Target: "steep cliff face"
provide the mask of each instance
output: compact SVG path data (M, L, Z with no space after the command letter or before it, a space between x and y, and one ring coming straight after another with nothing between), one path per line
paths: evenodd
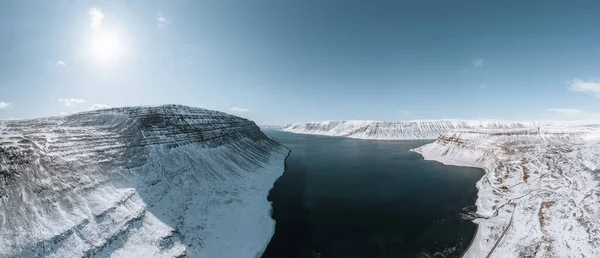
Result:
M0 122L0 257L76 257L85 256L108 257L176 257L186 255L193 257L256 257L266 247L274 229L274 223L270 217L270 206L266 197L275 180L283 173L287 149L266 137L252 121L219 112L182 106L118 108L81 113L65 117Z
M435 139L440 135L447 132L458 129L489 128L523 128L539 126L539 123L529 122L480 121L472 120L458 120L454 121L448 120L443 120L433 121L401 121L393 122L371 121L328 121L312 122L290 125L282 130L295 133L312 134L335 136L342 136L351 138L368 139Z
M473 221L479 225L476 237L464 257L600 257L600 205L600 194L598 184L600 177L600 132L599 128L583 127L542 127L534 129L463 130L445 134L432 143L416 149L425 159L436 160L448 165L473 166L485 169L486 174L478 183L477 218Z

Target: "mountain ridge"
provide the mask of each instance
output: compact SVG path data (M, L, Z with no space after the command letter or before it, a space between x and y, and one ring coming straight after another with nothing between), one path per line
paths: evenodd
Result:
M283 131L295 133L324 135L333 136L339 136L351 138L366 139L398 140L403 139L435 139L440 135L447 132L458 129L472 129L477 128L484 129L507 128L524 128L542 126L551 124L551 122L531 122L509 121L481 120L426 120L396 121L354 120L341 120L339 121L320 121L294 124L284 128Z
M166 105L151 107L126 107L84 112L68 116L0 122L0 226L0 257L78 257L82 256L105 257L128 257L132 255L156 257L202 256L207 257L239 257L243 255L262 253L274 231L274 223L269 214L271 208L267 196L275 180L283 173L285 157L288 150L264 135L254 122L221 112L178 105Z

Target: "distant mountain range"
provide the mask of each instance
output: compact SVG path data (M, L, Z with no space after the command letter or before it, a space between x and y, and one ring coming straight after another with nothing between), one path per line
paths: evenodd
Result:
M430 120L408 121L397 121L393 122L362 120L350 120L346 121L320 121L295 124L284 127L282 131L305 134L313 134L364 139L434 139L447 132L458 129L471 129L528 128L546 125L550 125L550 122L525 122L505 121L483 120Z

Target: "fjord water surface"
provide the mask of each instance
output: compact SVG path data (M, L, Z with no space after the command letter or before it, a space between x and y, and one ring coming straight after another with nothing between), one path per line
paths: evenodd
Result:
M470 221L462 220L460 214L465 208L474 206L477 191L475 185L483 174L483 170L474 168L446 166L436 162L422 160L420 155L408 150L432 142L423 140L393 141L363 140L323 136L294 134L275 130L265 130L267 135L291 149L291 154L287 159L285 173L275 184L269 195L273 208L273 217L276 222L275 234L262 257L269 258L296 257L345 257L459 257L471 241L477 227Z

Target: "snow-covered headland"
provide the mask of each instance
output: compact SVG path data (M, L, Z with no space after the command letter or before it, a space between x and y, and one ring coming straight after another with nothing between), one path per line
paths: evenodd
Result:
M483 168L486 173L478 183L477 214L479 218L473 220L478 226L477 234L464 257L600 257L600 191L598 187L600 176L600 129L589 127L542 127L523 129L459 130L442 135L434 142L414 150L428 160L435 160L448 165L471 166Z
M168 105L156 107L117 108L80 113L69 116L17 121L0 121L0 257L182 257L259 257L273 235L274 227L267 196L275 181L283 172L287 149L265 136L252 121L219 112L183 106Z

